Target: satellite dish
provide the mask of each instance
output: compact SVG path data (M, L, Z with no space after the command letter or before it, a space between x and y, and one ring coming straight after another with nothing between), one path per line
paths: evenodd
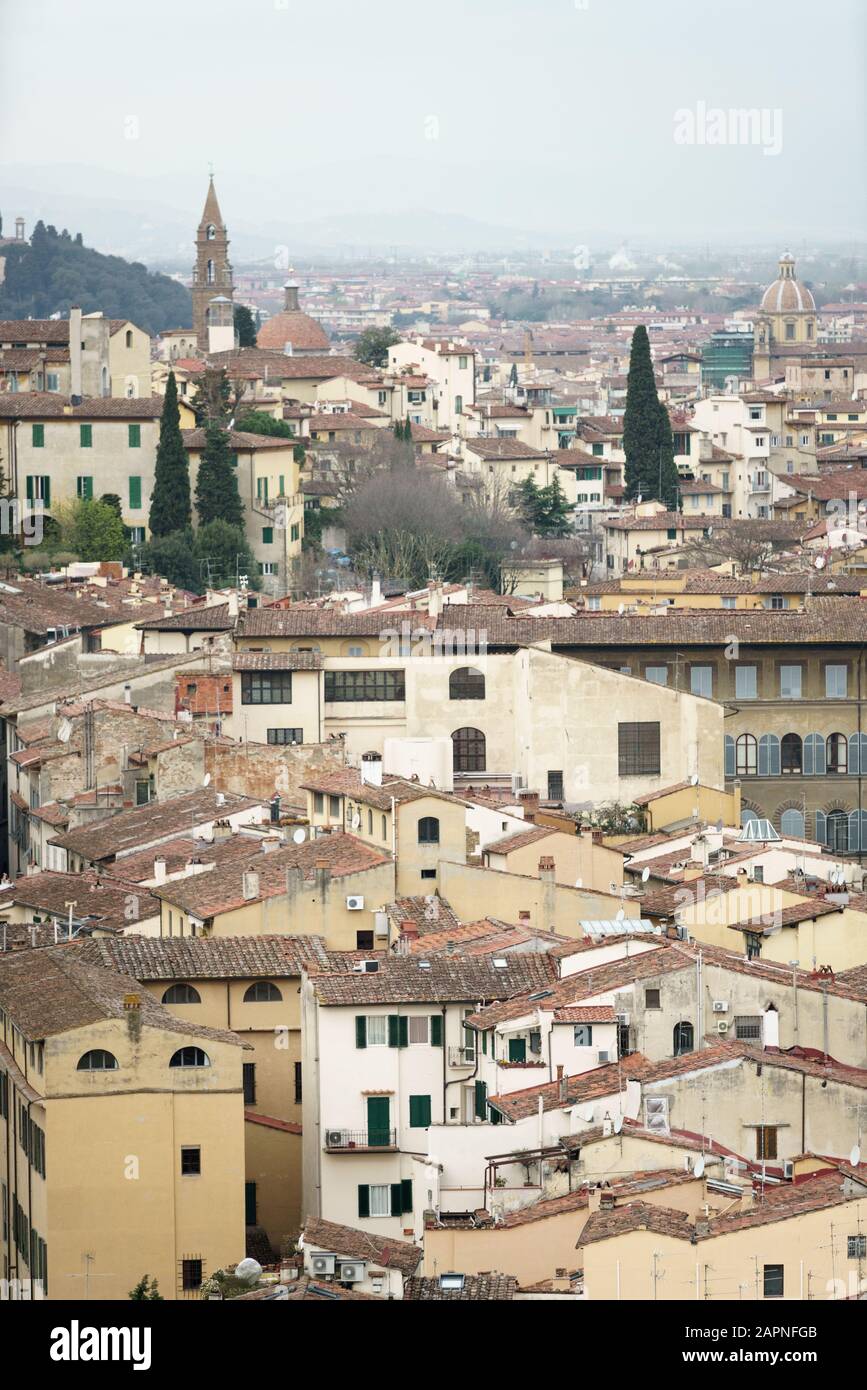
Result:
M578 877L575 882L575 888L580 889L583 887L583 881L581 877Z
M699 777L697 773L693 773L690 778L690 785L694 786L698 785L699 781Z
M211 779L211 773L206 773L203 779L203 784L202 782L203 787L207 787L210 783Z
M859 1144L856 1144L852 1149L849 1156L849 1162L852 1167L856 1167L860 1164L861 1158L861 1149Z
M821 570L825 567L826 561L824 555L818 555L816 558L814 563L817 570Z
M361 823L361 819L360 815L357 811L353 816L351 824L352 825L352 829L356 830L360 827Z
M58 740L63 743L68 742L72 731L72 724L68 719L63 718L59 725L57 733Z
M705 1169L705 1160L703 1155L700 1155L693 1167L693 1177L700 1178L704 1175Z
M240 1262L234 1271L235 1277L248 1283L252 1283L259 1279L263 1272L262 1267L255 1259L248 1257Z
M613 1124L614 1133L618 1134L622 1131L623 1123L623 1118L622 1114L618 1114L615 1118Z
M300 827L294 831L292 838L294 843L299 845L305 842L306 837L306 833L304 829Z
M643 499L641 494L639 493L636 498L636 505L640 505Z
M707 534L708 538L712 537L714 533L714 529L712 525L707 528Z
M625 912L622 907L618 912L615 917L615 921L619 922L625 920Z
M645 883L649 880L650 876L650 867L645 867L642 872L641 877L641 881Z

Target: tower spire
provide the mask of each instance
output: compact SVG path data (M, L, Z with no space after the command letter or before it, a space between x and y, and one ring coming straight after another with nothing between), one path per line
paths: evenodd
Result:
M213 167L209 166L209 183L202 215L196 234L196 261L192 280L193 326L199 351L206 354L209 350L209 333L210 303L220 296L223 303L233 301L234 289L231 264L228 258L228 236L219 205L213 179ZM217 316L222 324L222 309Z

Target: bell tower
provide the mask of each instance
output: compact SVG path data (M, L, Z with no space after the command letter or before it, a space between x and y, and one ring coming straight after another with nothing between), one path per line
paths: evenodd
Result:
M191 290L193 307L193 328L199 351L205 355L209 350L209 325L211 301L219 298L232 303L234 291L231 265L228 259L228 239L211 175L203 213L196 233L196 259Z

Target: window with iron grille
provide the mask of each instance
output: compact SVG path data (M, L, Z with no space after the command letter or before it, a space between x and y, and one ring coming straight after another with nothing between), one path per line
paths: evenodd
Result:
M325 702L372 702L401 701L405 699L405 674L403 670L370 670L366 671L333 671L325 673Z
M201 1151L199 1147L181 1147L181 1171L182 1175L201 1175Z
M762 1035L762 1021L761 1016L735 1016L735 1038L741 1040L760 1040Z
M203 1260L199 1258L184 1258L181 1262L181 1283L183 1291L192 1291L197 1290L201 1287L203 1280Z
M851 1259L862 1259L867 1257L867 1235L863 1234L849 1235L847 1238L847 1256Z
M286 704L292 702L292 671L263 671L261 672L243 672L241 678L241 688L242 704Z
M658 774L660 770L660 727L659 722L618 723L619 776L628 776Z
M303 728L296 728L283 727L279 728L268 728L267 733L267 743L273 745L282 745L299 744L303 742Z
M547 775L547 799L561 801L564 797L564 784L562 771L549 771Z
M452 734L453 750L453 770L457 772L473 772L484 771L486 766L486 740L483 732L474 728L466 727L457 730Z
M294 1095L296 1104L302 1102L302 1064L299 1060L294 1063Z
M245 1105L251 1105L255 1104L256 1098L255 1063L243 1063L243 1096Z

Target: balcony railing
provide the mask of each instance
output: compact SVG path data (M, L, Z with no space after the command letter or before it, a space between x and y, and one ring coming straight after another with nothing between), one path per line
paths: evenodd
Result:
M324 1131L324 1148L330 1152L342 1152L356 1150L385 1149L397 1148L396 1129L348 1130L328 1127Z

